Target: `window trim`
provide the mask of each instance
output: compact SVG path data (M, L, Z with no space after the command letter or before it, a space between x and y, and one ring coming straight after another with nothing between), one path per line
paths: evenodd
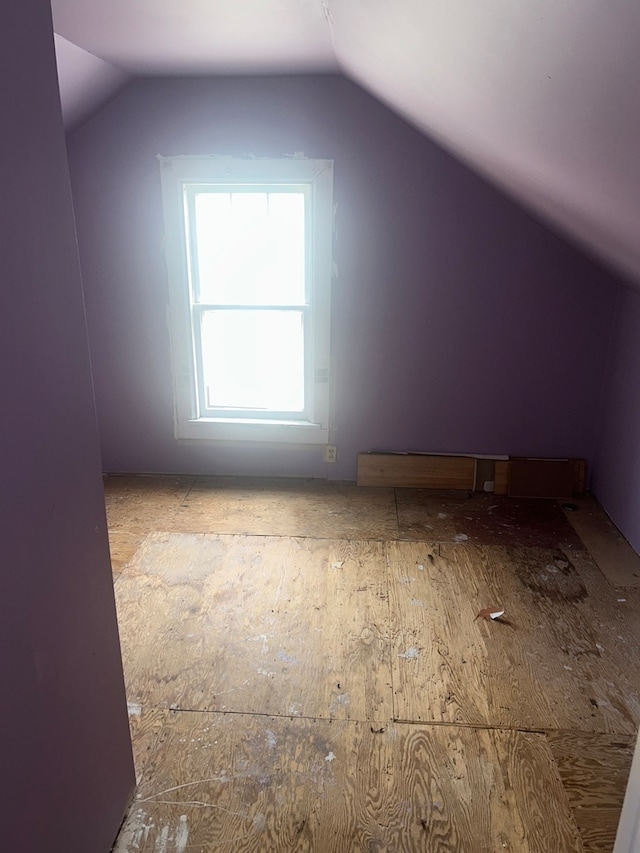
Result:
M169 288L168 320L170 333L174 405L174 426L176 439L272 442L283 444L325 444L329 442L330 392L330 355L329 348L333 226L333 161L297 157L278 159L242 159L212 156L181 155L169 157L159 156L165 229L164 242ZM244 418L200 415L197 396L197 358L195 347L185 208L186 202L185 185L220 184L252 184L268 185L308 184L311 188L310 283L311 339L308 343L311 364L306 364L305 391L310 397L307 416L301 419Z

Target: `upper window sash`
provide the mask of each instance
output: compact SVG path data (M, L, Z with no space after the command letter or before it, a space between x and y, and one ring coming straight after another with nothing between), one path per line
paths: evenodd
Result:
M312 188L310 184L283 184L256 183L252 184L184 184L184 212L187 242L189 249L189 272L192 304L217 305L280 305L301 306L310 304L313 272L311 268L313 236L312 215ZM224 261L230 259L232 246L225 245L225 241L239 238L228 225L234 210L242 197L254 199L254 205L244 212L253 225L258 214L262 214L261 227L275 231L271 235L273 243L280 248L280 256L268 259L277 265L273 277L285 291L277 297L273 290L269 299L269 288L263 288L259 298L243 291L243 286L232 289L224 279L225 273L228 277L233 271L224 269ZM218 227L223 236L221 244L208 244L209 229ZM278 197L289 199L289 210L281 209L278 224L278 211L272 211ZM246 260L239 245L236 266L240 268ZM220 202L212 206L214 199ZM283 257L285 248L289 254ZM284 223L287 233L281 228ZM236 273L239 279L241 270Z

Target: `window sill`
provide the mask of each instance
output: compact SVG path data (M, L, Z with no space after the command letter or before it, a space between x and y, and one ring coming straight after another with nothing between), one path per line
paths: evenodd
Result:
M306 421L295 421L202 418L181 421L176 424L176 438L209 441L247 441L265 443L294 444L327 444L329 439L328 427Z

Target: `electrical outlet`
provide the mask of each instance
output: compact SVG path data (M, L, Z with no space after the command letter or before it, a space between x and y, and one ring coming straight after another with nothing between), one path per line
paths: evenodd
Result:
M335 463L337 458L337 447L333 445L327 445L324 449L324 463Z

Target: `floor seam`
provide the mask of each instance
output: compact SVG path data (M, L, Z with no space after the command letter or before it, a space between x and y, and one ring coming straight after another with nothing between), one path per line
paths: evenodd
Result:
M611 732L584 729L514 726L483 723L465 723L453 721L421 720L382 717L366 719L327 717L308 715L295 715L272 712L183 708L160 705L146 705L142 702L142 710L161 710L177 714L181 713L215 715L220 717L235 716L278 719L279 720L303 720L308 722L336 724L352 724L362 726L377 724L433 727L485 731L516 732L526 734L572 734L596 737L633 738L629 733Z

